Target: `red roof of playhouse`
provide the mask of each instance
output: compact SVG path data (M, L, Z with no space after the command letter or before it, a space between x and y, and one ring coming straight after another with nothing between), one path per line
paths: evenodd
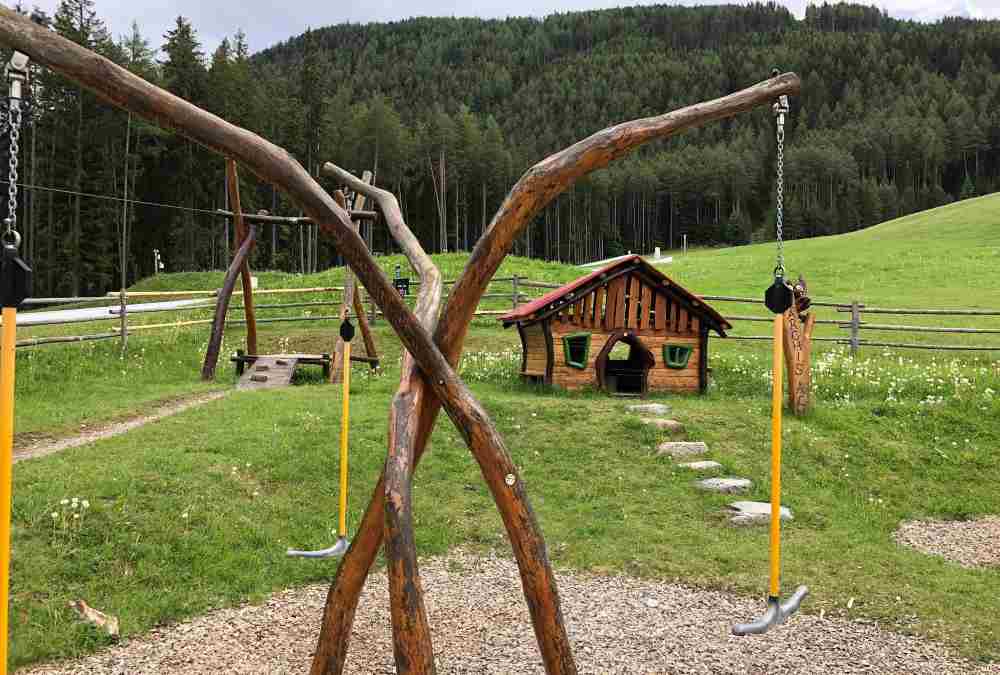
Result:
M497 318L506 324L513 323L531 318L534 314L579 288L583 287L618 268L629 264L640 263L644 272L667 286L706 314L711 321L717 325L712 326L720 335L724 335L724 330L733 327L720 314L709 305L661 272L637 255L630 255L617 260L604 267L592 272L548 293Z

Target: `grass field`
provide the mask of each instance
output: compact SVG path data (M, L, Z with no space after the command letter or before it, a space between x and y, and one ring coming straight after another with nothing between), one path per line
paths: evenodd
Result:
M74 655L99 647L105 640L75 621L65 604L76 597L120 617L126 634L288 587L331 578L336 564L287 560L285 547L327 545L335 525L339 390L308 382L279 392L241 392L117 438L16 465L15 476L12 625L14 665ZM846 359L842 350L820 349L815 357L816 407L807 417L787 421L785 502L796 512L784 544L786 585L808 583L814 592L804 611L863 619L942 640L974 659L1000 659L1000 569L968 569L897 546L889 536L903 519L966 518L999 511L1000 369L986 356L865 352L860 360ZM719 513L728 499L692 489L693 476L652 452L660 437L623 412L623 402L595 394L570 395L518 384L517 335L482 321L471 333L461 371L497 422L523 474L557 566L664 578L760 595L766 575L766 530L732 528ZM789 269L804 270L818 299L856 296L879 305L995 305L1000 198L975 200L843 237L789 243ZM207 331L200 328L132 338L129 357L121 361L116 342L61 346L19 352L18 430L57 434L150 405L151 401L205 388L196 377ZM728 473L754 479L752 498L767 499L769 383L764 345L713 343L713 385L705 397L665 396L693 440L705 440ZM503 530L473 460L443 416L415 481L416 539L422 556L462 545L505 548ZM351 522L356 522L384 459L386 409L398 378L399 345L382 321L375 329L387 372L373 379L359 366L352 388ZM773 246L694 252L667 272L700 293L756 294L768 280ZM261 332L265 348L329 352L334 327L271 325ZM576 268L515 260L501 273L562 282L580 275ZM140 287L213 287L220 275L162 275ZM334 273L318 278L261 274L263 287L337 285ZM446 278L455 278L462 256L440 256ZM227 387L234 376L227 365L212 386ZM233 330L223 354L239 345L241 332Z

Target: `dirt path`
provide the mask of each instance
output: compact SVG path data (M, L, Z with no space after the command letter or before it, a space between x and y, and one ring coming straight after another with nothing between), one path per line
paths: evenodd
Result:
M210 392L173 400L163 404L151 413L137 416L118 422L98 425L77 435L51 440L30 441L22 446L14 448L14 462L46 456L68 449L91 443L95 441L120 435L142 426L179 413L196 406L221 398L227 394L228 390Z
M738 638L729 635L732 622L760 615L762 600L655 581L560 572L558 589L580 673L785 674L807 675L904 673L919 675L1000 675L1000 664L977 664L960 658L940 644L847 620L797 614L782 628L762 637ZM215 673L302 673L308 670L327 589L325 585L280 592L261 605L216 611L185 623L164 627L84 659L19 671L24 675L149 673L187 675ZM542 673L542 669L514 561L458 551L447 556L423 561L421 568L439 673ZM350 673L383 674L394 673L385 574L379 573L370 578L359 606L346 670ZM336 562L302 564L325 564L333 574Z

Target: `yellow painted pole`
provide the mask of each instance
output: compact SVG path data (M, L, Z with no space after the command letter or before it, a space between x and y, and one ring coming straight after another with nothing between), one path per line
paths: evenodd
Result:
M344 340L342 384L343 388L341 437L340 450L340 491L339 514L339 536L345 539L347 532L346 524L347 508L348 470L349 403L350 387L350 376L351 366L350 362L351 342Z
M781 477L783 381L783 330L784 314L775 314L773 329L773 365L772 412L771 477L770 568L769 596L778 599L780 591L780 539Z
M8 658L8 639L9 623L8 619L12 477L12 453L14 418L15 355L16 335L16 308L5 306L2 310L3 325L0 329L0 400L0 675L6 675Z

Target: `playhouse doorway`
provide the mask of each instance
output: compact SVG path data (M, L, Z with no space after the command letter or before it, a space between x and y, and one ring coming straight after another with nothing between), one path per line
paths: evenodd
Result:
M628 331L622 331L612 335L601 351L596 361L597 377L601 387L609 393L626 396L644 396L648 389L648 374L655 362L652 354L635 334Z

